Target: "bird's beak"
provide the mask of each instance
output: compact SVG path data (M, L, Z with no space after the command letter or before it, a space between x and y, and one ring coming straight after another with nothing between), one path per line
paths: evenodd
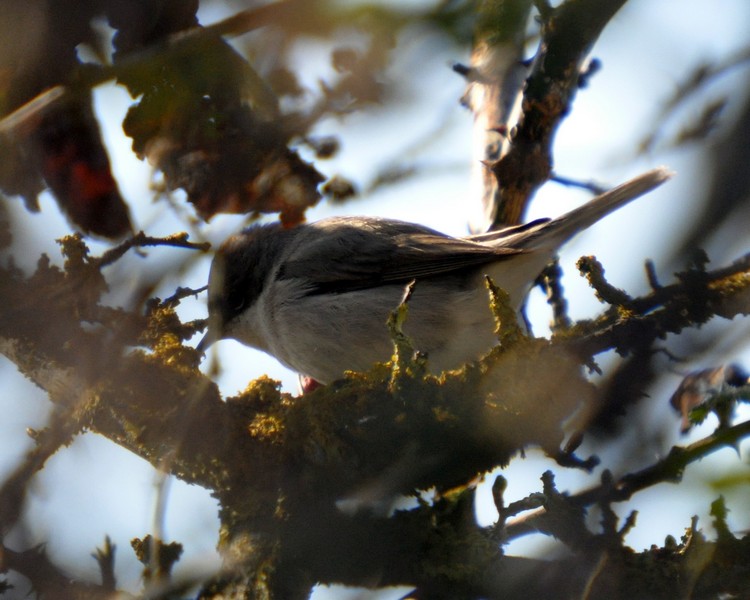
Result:
M195 349L201 353L205 353L211 345L221 338L215 334L216 328L211 327L209 323L207 331L204 336L199 342Z
M201 353L205 353L210 346L213 342L210 338L208 332L199 342L196 347L196 350Z

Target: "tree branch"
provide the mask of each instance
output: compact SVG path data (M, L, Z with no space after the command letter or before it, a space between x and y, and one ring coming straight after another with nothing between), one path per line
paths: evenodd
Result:
M30 279L10 270L0 281L0 299L13 319L0 319L0 349L33 381L50 392L51 399L70 410L72 432L84 427L98 432L181 479L211 489L221 503L223 527L245 551L240 553L262 570L269 551L295 573L324 573L352 583L389 568L404 581L429 582L414 560L404 560L398 572L389 561L406 557L412 542L427 534L418 520L410 530L408 514L392 522L364 516L397 495L434 487L442 494L501 464L528 445L537 445L558 457L564 436L561 424L595 391L581 373L581 355L613 346L624 352L659 332L702 322L717 310L729 318L734 311L748 312L749 258L711 273L697 266L679 275L680 282L654 290L649 297L629 300L617 320L608 315L586 326L577 326L555 341L529 339L505 329L500 334L516 341L500 346L477 364L439 378L427 377L404 363L394 386L393 365L383 365L366 374L356 374L299 399L280 393L276 384L264 378L254 382L239 396L222 401L214 384L198 371L199 354L180 343L182 326L169 305L153 305L140 334L82 330L79 321L100 310L98 299L103 290L98 265L114 260L128 244L93 260L79 239L63 242L66 260L64 272L43 263ZM321 569L316 552L298 553L306 546L340 548L348 557L336 572ZM359 555L352 550L363 538L385 549L346 575L344 571ZM44 295L46 315L64 337L49 339L51 328L42 321L33 299ZM629 483L625 490L640 489L656 480L647 471ZM118 340L130 346L135 335L147 349L123 352ZM274 585L283 586L283 578L306 582L282 568ZM689 455L688 461L719 446L718 439ZM461 536L447 539L444 550L465 544ZM354 509L354 516L343 515L336 506L343 501ZM60 351L60 347L77 347L76 355ZM498 311L502 309L501 294L495 296ZM251 535L253 551L242 540Z
M704 458L723 447L736 447L739 442L750 435L750 420L736 425L716 431L711 435L685 447L674 446L665 458L639 471L622 476L618 481L614 482L606 478L603 484L567 497L567 501L571 506L580 508L599 503L605 504L629 500L636 493L660 483L679 483L687 466ZM547 517L545 508L541 508L510 521L505 526L504 534L508 540L539 531L540 525Z
M524 47L526 39L526 26L532 7L532 0L512 0L503 2L483 2L479 4L470 68L453 67L467 79L468 85L462 100L474 114L474 136L472 186L477 192L482 208L482 218L472 226L477 231L487 231L494 222L499 200L498 180L487 166L499 160L508 149L511 124L517 119L518 99L529 67L524 63Z
M618 311L610 311L595 321L578 325L580 335L573 339L562 333L557 339L559 343L582 356L589 357L613 348L623 354L634 348L636 340L645 347L658 338L662 338L668 333L678 333L687 327L702 324L715 315L730 319L738 315L750 315L750 255L746 255L731 265L707 273L702 267L692 268L678 275L680 282L655 289L646 296L629 300L625 297L617 296L623 303L618 305Z
M490 166L499 184L499 195L494 211L493 227L520 223L528 202L538 188L549 179L552 171L552 143L558 126L569 112L580 82L580 72L586 58L604 27L626 0L569 0L556 8L545 11L539 48L526 81L520 115L517 125L510 131L510 144L502 157Z
M185 232L175 234L161 238L147 236L142 230L136 234L123 242L116 247L109 250L96 259L91 263L99 268L110 265L118 260L129 250L134 247L165 246L198 250L202 252L207 252L211 246L209 242L203 242L197 243L188 241L190 235Z

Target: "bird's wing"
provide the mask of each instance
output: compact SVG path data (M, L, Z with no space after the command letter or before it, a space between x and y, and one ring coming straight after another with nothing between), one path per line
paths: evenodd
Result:
M309 294L345 292L387 284L405 283L417 279L456 272L468 268L508 258L525 251L505 247L499 248L464 239L455 238L416 224L376 218L330 219L309 225L305 237L284 263L278 274L278 279L303 278L311 282Z
M551 257L563 243L607 214L660 185L673 175L666 169L659 167L604 193L582 206L553 220L541 219L528 224L466 238L455 238L416 224L386 219L360 217L327 219L307 226L296 238L297 243L278 272L277 278L305 278L309 283L310 293L341 292L363 289L385 284L405 283L411 280L457 272L470 267L476 267L522 254L537 254L542 258Z

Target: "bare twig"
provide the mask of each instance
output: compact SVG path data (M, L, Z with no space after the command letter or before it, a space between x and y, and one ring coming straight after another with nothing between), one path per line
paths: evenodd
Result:
M596 195L604 194L609 188L606 187L593 181L581 181L555 174L551 174L550 180L565 186L578 188L587 190Z
M0 531L7 532L17 521L23 509L24 501L31 478L41 469L49 458L63 446L70 443L74 434L80 429L80 425L76 424L68 412L59 408L53 415L47 429L29 432L34 438L36 445L25 457L6 480L0 489Z
M51 561L42 546L23 551L16 551L5 546L0 546L0 554L3 560L3 567L17 572L26 577L39 597L52 598L59 600L112 600L112 590L103 586L77 581L64 572ZM128 594L122 594L122 599L134 598Z
M172 295L164 299L161 303L162 306L166 306L173 307L179 305L180 301L183 299L191 296L196 298L201 293L207 290L208 286L207 285L196 289L185 287L178 287Z
M0 119L0 138L5 137L20 136L26 134L37 126L42 117L48 112L51 107L59 103L65 96L68 92L66 88L62 86L54 86L40 94L11 113Z
M97 548L95 553L92 553L92 557L96 560L99 567L102 579L102 587L106 590L115 591L116 587L116 582L114 566L115 566L115 558L116 546L111 541L110 536L105 536L104 548Z
M547 298L547 302L552 309L553 317L550 326L552 332L560 332L569 329L572 323L568 315L568 305L561 282L562 272L558 259L547 266L538 278L538 282L544 290Z
M727 58L714 64L705 63L699 65L677 86L672 95L663 105L656 116L648 122L661 125L652 129L637 146L640 152L649 152L657 145L664 133L664 125L675 112L678 107L704 88L714 80L728 74L737 68L747 64L750 60L750 46ZM700 122L692 127L693 133L700 133L706 129L706 125L712 126L717 113L724 107L725 100L721 99L713 101L706 106ZM680 137L686 137L684 131Z
M590 286L595 290L597 298L603 302L615 306L622 306L627 305L632 302L632 298L622 290L613 286L607 282L604 276L604 269L600 262L593 256L589 256L578 259L577 266L580 272L587 280Z
M644 266L649 284L652 290L657 290L662 287L658 279L654 262L651 260L647 260Z
M679 483L687 466L704 458L719 449L726 447L735 447L740 440L750 436L750 420L728 428L717 430L711 435L685 447L674 446L665 458L639 471L625 475L615 483L605 482L598 486L570 496L568 500L573 506L583 507L598 503L622 502L631 498L635 493L660 483ZM540 509L505 524L505 534L509 540L537 530L537 520L545 518L546 509Z
M197 243L188 241L189 235L185 232L175 234L161 238L147 236L141 231L132 237L118 245L118 246L107 251L97 258L92 260L92 263L100 268L107 266L117 261L129 250L134 247L162 246L166 246L198 250L206 253L210 248L210 243L206 242Z
M750 255L746 255L728 266L709 272L694 270L682 274L682 281L655 289L648 295L632 299L621 306L628 316L624 318L622 311L616 314L617 319L610 322L600 320L591 332L576 339L560 339L559 343L585 356L590 357L612 348L627 352L633 339L639 339L641 343L648 343L668 333L677 333L686 327L704 322L715 314L729 319L739 314L750 315Z

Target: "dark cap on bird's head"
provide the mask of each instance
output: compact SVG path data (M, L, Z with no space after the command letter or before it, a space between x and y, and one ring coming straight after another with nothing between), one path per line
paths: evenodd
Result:
M252 226L229 238L218 250L211 265L208 284L208 325L206 333L196 348L203 353L214 343L226 337L228 325L254 303L263 291L264 285L275 264L274 260L288 236L279 236L281 225L277 223Z

